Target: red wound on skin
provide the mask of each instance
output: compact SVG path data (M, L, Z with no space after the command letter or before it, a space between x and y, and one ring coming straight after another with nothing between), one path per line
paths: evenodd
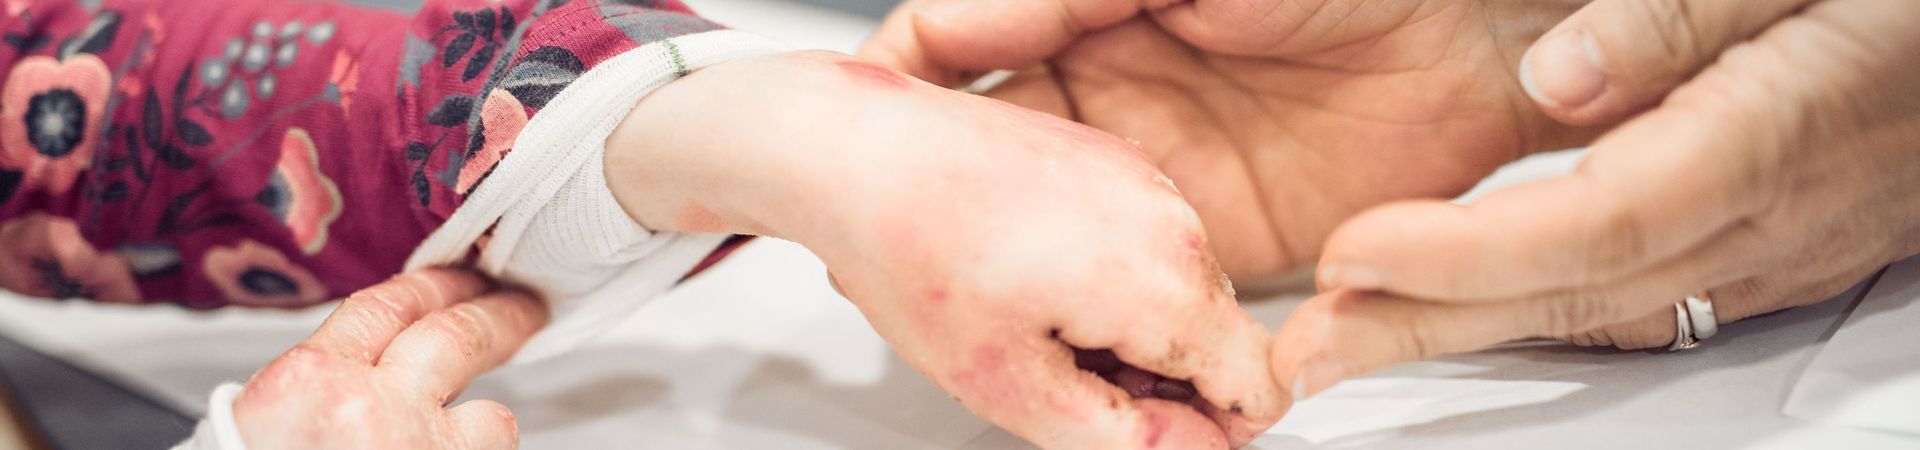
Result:
M676 217L676 226L679 232L715 233L724 231L726 227L724 219L714 212L697 203L690 202L679 211Z
M1154 389L1159 377L1149 372L1135 368L1128 367L1116 371L1111 377L1110 382L1119 387L1134 398L1144 398L1153 396Z
M1161 440L1167 429L1169 424L1168 418L1164 416L1154 409L1146 409L1142 411L1144 417L1145 436L1144 443L1146 448L1156 448Z
M904 90L910 87L910 81L903 75L895 71L870 63L858 61L839 61L835 63L849 77L860 83L894 89Z

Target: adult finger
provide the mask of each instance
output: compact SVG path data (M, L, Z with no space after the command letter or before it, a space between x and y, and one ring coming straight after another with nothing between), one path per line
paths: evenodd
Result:
M444 402L463 389L475 377L503 363L547 321L546 306L535 297L522 292L504 291L494 293L432 313L401 333L381 357L376 368L429 396Z
M1703 286L1715 286L1741 278L1753 255L1767 251L1772 241L1748 226L1731 230L1697 249L1612 285L1580 288L1481 302L1440 302L1410 298L1374 291L1337 289L1304 302L1279 329L1271 355L1275 380L1288 385L1295 399L1316 393L1339 381L1402 362L1421 360L1440 354L1475 350L1503 342L1525 338L1573 336L1596 328L1647 317L1665 308L1671 318L1671 304Z
M1724 324L1759 315L1812 304L1829 299L1871 277L1883 267L1879 262L1847 268L1838 272L1804 270L1797 267L1740 281L1708 290L1717 323ZM1669 311L1658 311L1641 319L1566 336L1561 339L1583 346L1611 346L1628 350L1663 347L1672 344L1677 332L1674 315Z
M406 328L430 313L444 309L447 305L467 300L487 290L490 283L480 275L461 270L434 268L403 273L388 280L350 295L303 344L326 353L369 364L377 361L390 342Z
M512 450L518 448L518 436L517 421L514 415L505 405L489 400L471 400L449 409L446 414L457 437L451 442L465 442L464 450Z
M1753 44L1728 51L1721 62L1675 92L1660 108L1640 116L1599 139L1577 172L1499 191L1465 206L1436 201L1400 203L1377 208L1348 221L1329 238L1319 277L1324 286L1387 290L1417 298L1464 300L1512 297L1529 293L1609 283L1663 261L1772 206L1786 190L1780 171L1792 167L1786 162L1805 154L1807 140L1821 128L1807 126L1826 109L1849 107L1824 103L1822 93L1859 76L1841 73L1847 65L1819 51L1840 38L1826 28L1791 19L1782 23L1783 32L1767 34ZM1809 62L1829 62L1830 67L1807 67Z
M1457 301L1497 299L1556 289L1602 284L1639 271L1694 246L1763 206L1761 159L1769 143L1746 131L1755 112L1743 111L1721 115L1679 109L1652 112L1599 141L1576 173L1497 191L1467 206L1435 200L1402 202L1375 208L1349 220L1330 235L1317 276L1321 286L1332 288L1382 289L1413 297Z
M1142 8L1171 2L1166 0L930 0L910 3L896 9L860 52L861 57L874 60L937 84L950 85L960 81L960 71L1020 68L1034 64L1063 49L1082 33L1117 23L1140 13Z
M1119 23L1148 11L1169 31L1197 45L1223 51L1260 49L1280 40L1290 28L1287 21L1298 20L1299 14L1275 14L1293 3L1276 0L1234 1L1212 0L932 0L911 3L895 10L859 54L937 84L950 85L960 81L962 71L1027 68L1061 51L1083 34Z
M1523 88L1546 114L1571 125L1589 125L1613 122L1658 103L1668 93L1719 58L1723 51L1747 40L1816 0L1599 0L1587 5L1538 40L1523 58L1518 69Z

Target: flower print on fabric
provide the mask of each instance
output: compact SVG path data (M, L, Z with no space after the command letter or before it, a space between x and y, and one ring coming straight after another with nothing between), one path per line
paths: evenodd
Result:
M485 177L511 149L513 144L529 120L525 106L511 93L504 89L495 89L489 95L482 108L482 136L484 141L479 151L464 164L459 174L456 192L465 195Z
M340 192L335 183L320 170L318 150L308 132L300 127L288 130L282 142L278 161L266 187L255 198L283 223L287 225L303 253L310 255L317 253L325 246L328 238L328 227L341 215L343 206Z
M330 74L326 93L333 100L340 105L343 115L351 118L352 107L352 98L358 87L360 68L360 64L347 52L341 51L335 57Z
M32 213L0 225L0 242L8 243L0 248L0 288L31 296L50 298L88 298L100 301L120 303L139 303L141 297L125 258L118 252L99 252L82 236L78 227L71 219L39 213Z
M45 56L33 56L20 59L8 75L0 95L0 169L22 173L24 178L15 189L30 190L37 187L54 195L62 195L68 192L81 172L91 165L98 140L101 117L112 83L107 66L93 54L80 53L63 60Z
M303 306L325 300L326 291L313 275L303 268L289 261L283 254L269 246L248 239L232 246L215 247L207 252L202 261L202 270L208 281L220 291L231 304L267 307Z
M218 90L219 114L230 119L239 117L250 109L254 98L264 100L272 98L281 90L277 70L290 69L300 58L302 44L319 45L331 39L338 26L331 21L310 25L297 19L277 24L267 21L255 22L246 36L232 38L226 42L219 55L203 62L200 67L199 78L207 88Z

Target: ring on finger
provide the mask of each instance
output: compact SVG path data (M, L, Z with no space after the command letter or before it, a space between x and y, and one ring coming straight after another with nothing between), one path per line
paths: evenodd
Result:
M1712 304L1712 297L1704 290L1688 296L1674 305L1676 317L1676 330L1675 339L1668 351L1677 351L1697 347L1701 341L1717 334L1717 320Z

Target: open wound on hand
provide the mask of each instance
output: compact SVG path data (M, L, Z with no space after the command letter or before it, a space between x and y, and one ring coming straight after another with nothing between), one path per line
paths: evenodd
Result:
M1095 374L1125 391L1133 398L1156 398L1190 405L1203 414L1212 409L1205 399L1197 395L1197 390L1190 381L1169 378L1125 363L1113 351L1106 349L1084 349L1073 347L1075 363L1078 368Z

